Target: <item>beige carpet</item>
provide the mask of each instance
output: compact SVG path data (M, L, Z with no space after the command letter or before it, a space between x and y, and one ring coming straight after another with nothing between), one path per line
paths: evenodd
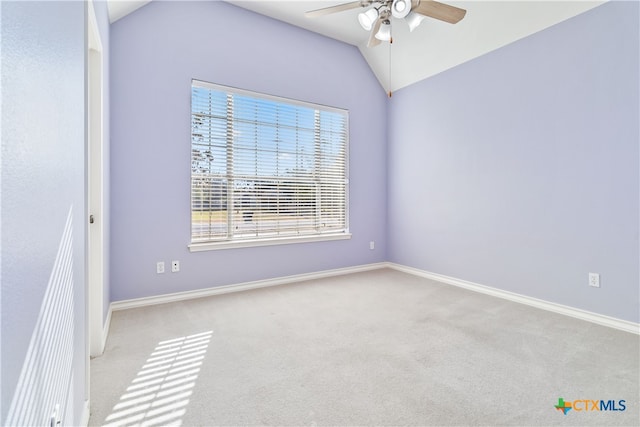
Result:
M640 425L639 388L640 345L638 336L386 269L125 311L114 312L106 352L91 363L91 425L181 425L185 426L248 425ZM566 402L607 400L624 401L625 411L588 410L595 404L580 402L565 415L554 407L561 397Z

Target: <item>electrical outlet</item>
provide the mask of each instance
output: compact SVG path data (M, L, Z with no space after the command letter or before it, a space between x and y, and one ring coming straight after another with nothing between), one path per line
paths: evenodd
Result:
M370 241L369 248L370 246L370 250L374 250L375 248L375 243L374 241Z
M162 262L157 262L157 274L163 274L165 271L165 263L161 261Z
M589 273L589 286L594 287L600 287L600 275L597 273Z
M175 273L180 271L180 264L178 260L174 260L173 262L172 260L171 271Z

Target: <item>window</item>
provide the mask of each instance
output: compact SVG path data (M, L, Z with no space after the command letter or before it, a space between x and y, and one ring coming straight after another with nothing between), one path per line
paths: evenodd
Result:
M283 243L312 240L348 238L348 114L345 110L285 99L193 80L191 99L191 250L205 250L223 247Z

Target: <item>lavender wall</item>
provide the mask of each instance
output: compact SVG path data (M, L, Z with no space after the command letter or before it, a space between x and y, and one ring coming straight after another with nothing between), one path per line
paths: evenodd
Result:
M0 2L1 13L2 109L1 204L2 208L1 239L2 300L1 304L1 368L2 376L0 425L47 425L55 405L60 404L63 425L80 425L85 396L86 336L85 319L85 242L86 204L84 193L84 111L85 5L81 2Z
M356 48L221 2L153 2L111 25L111 300L115 301L378 262L386 260L386 96ZM192 78L346 109L350 110L350 225L353 236L350 240L190 253L187 248L190 238L190 82ZM157 260L169 264L171 260L181 260L181 272L158 275L155 270ZM376 241L376 250L369 250L370 240Z
M612 2L429 79L397 92L391 100L389 124L389 259L394 262L631 321L639 322L639 82L638 2ZM588 271L601 273L601 289L587 287Z

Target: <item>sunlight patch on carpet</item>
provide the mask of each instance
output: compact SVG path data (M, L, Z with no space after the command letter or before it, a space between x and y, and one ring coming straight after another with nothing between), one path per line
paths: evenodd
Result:
M212 334L212 330L201 333L159 342L156 347L125 391L106 419L105 427L132 426L180 426L207 350Z

